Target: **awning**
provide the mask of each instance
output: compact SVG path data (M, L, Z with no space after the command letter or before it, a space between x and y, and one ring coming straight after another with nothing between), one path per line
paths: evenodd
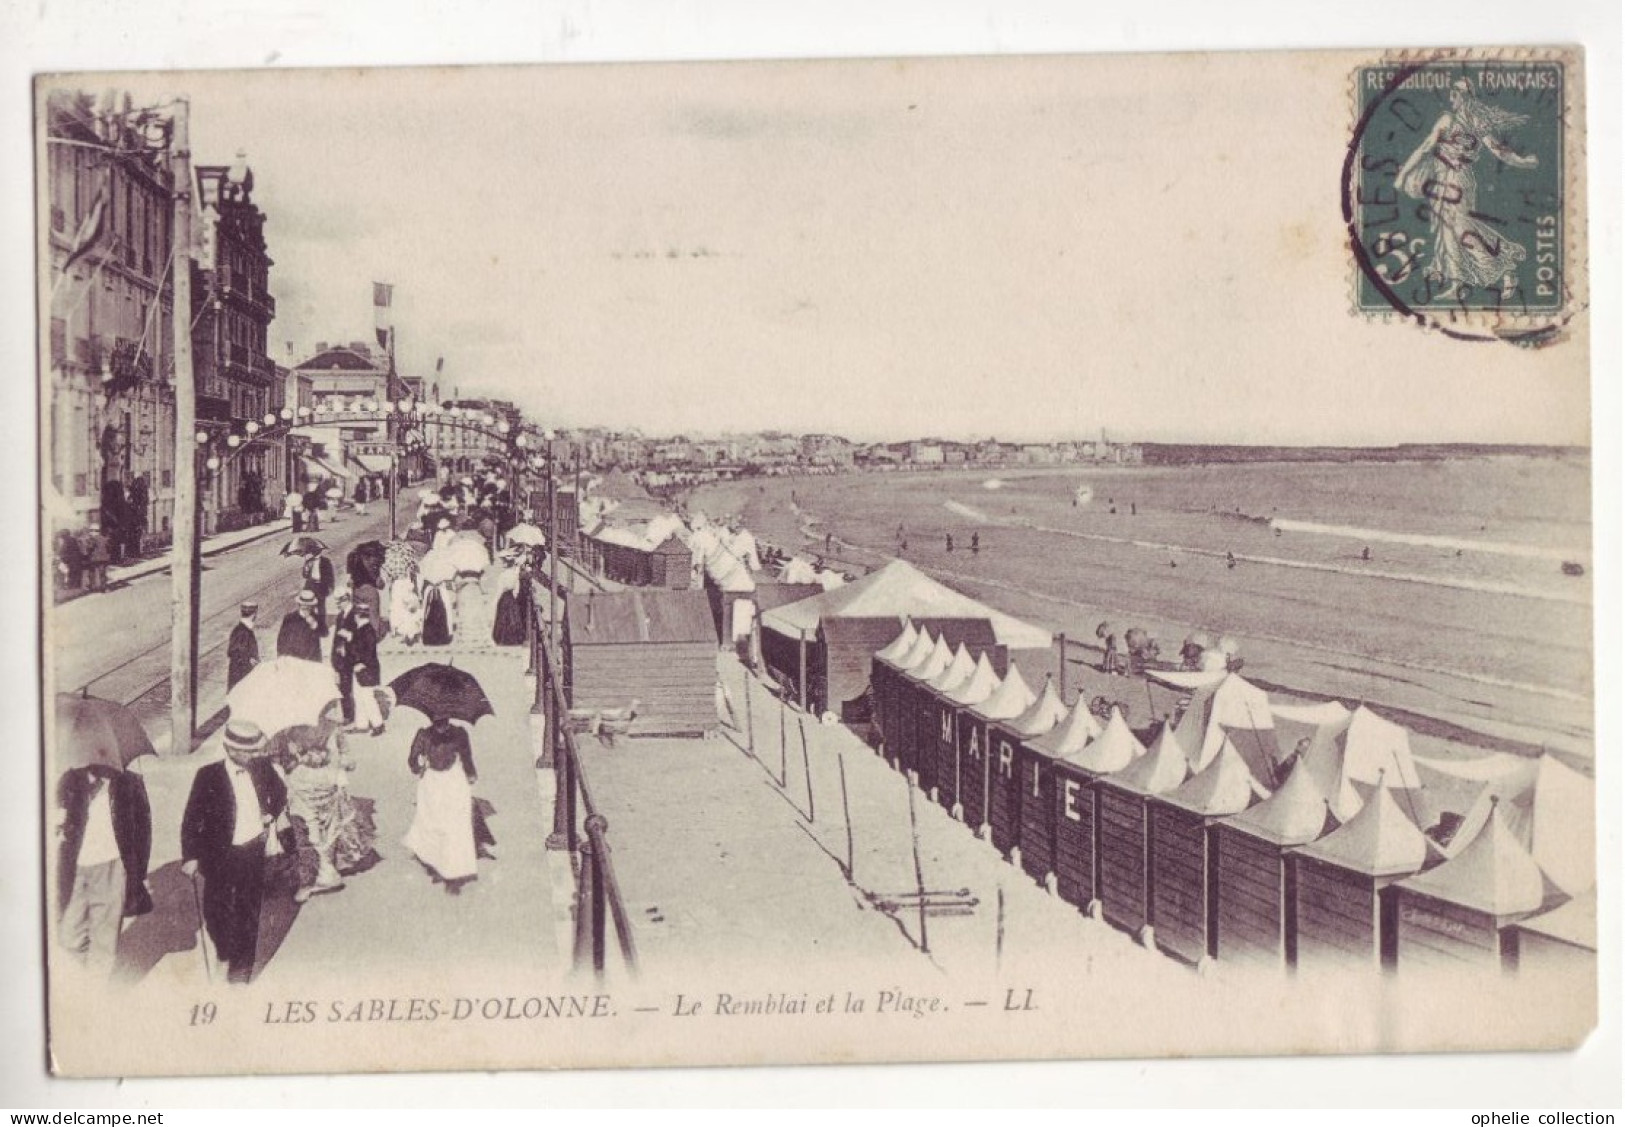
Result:
M388 456L366 453L351 454L351 459L360 464L367 472L379 474L387 474L391 472L391 460Z
M300 462L306 480L323 478L346 479L354 476L351 471L335 467L326 460L307 455L301 457Z

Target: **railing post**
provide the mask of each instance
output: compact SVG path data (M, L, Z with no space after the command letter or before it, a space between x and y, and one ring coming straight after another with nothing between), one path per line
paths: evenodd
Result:
M597 865L590 838L583 845L577 885L575 917L574 948L572 958L573 968L579 971L583 966L594 941L594 921L595 903L601 901L601 891L598 887ZM595 968L601 971L601 964L595 960Z
M546 841L546 848L555 851L574 851L573 822L573 803L575 784L571 757L559 742L555 709L547 724L547 753L551 758L556 780L554 797L553 828Z
M607 848L601 838L607 823L601 816L593 815L588 818L587 833L582 846L584 853L583 873L590 872L591 888L590 910L592 954L595 973L601 976L605 970L606 956L606 893L603 869L604 859L603 854Z

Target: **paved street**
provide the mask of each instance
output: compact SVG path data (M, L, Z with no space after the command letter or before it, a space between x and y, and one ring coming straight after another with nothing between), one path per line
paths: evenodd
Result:
M171 624L169 571L159 571L55 607L51 619L51 656L56 692L88 690L90 694L133 706L161 751L168 743L168 686ZM198 677L198 715L200 725L223 705L227 639L242 600L259 601L261 655L273 655L277 625L290 609L300 586L299 561L278 555L286 539L286 522L279 522L279 532L203 560ZM326 543L342 586L345 554L358 542L387 537L387 507L376 504L365 517L346 510L315 534Z

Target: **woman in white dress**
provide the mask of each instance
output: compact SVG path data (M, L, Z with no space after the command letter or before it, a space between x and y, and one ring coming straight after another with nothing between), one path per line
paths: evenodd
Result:
M403 841L437 882L443 883L449 895L459 894L462 886L477 877L477 856L474 826L472 783L474 779L471 748L467 732L451 721L443 719L421 730L414 739L407 764L418 778L415 816Z
M415 644L421 636L423 624L423 609L415 590L415 585L410 577L399 576L391 582L389 595L390 605L389 622L393 633L409 644Z

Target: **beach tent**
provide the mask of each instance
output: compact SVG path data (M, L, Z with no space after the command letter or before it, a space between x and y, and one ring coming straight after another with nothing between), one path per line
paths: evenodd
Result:
M1386 786L1378 786L1352 819L1318 840L1295 850L1291 861L1294 883L1292 918L1296 927L1298 965L1307 967L1393 966L1397 952L1398 915L1393 884L1419 871L1429 861L1429 841Z
M1270 793L1228 737L1205 767L1173 790L1148 798L1150 895L1149 920L1156 945L1164 952L1195 965L1216 955L1217 891L1215 856L1210 829L1218 819L1238 814Z
M984 701L961 710L960 716L969 727L969 738L965 745L959 799L965 822L980 836L989 817L993 782L992 747L993 726L999 721L1013 719L1027 710L1034 702L1035 696L1018 669L1012 664L1001 682Z
M1339 824L1312 773L1303 760L1294 760L1278 790L1258 804L1213 826L1210 832L1215 861L1216 929L1213 952L1217 959L1279 966L1296 962L1296 924L1293 910L1289 850L1316 841Z
M1068 713L1050 677L1046 676L1043 688L1029 707L1016 717L990 725L989 731L991 743L989 829L992 844L1003 854L1010 856L1018 847L1022 801L1025 793L1037 791L1032 768L1023 760L1021 751L1027 741L1051 731ZM1034 792L1033 801L1040 797Z
M1214 759L1228 735L1259 779L1272 780L1280 757L1274 731L1274 716L1266 692L1232 671L1220 674L1216 680L1209 674L1181 674L1176 671L1148 671L1148 677L1176 688L1190 689L1194 694L1175 730L1194 771L1201 771Z
M1015 649L1049 648L1053 641L1049 633L985 605L934 580L905 561L894 561L868 575L812 598L778 608L762 617L762 627L792 637L815 634L819 622L827 615L861 617L985 619L991 623L998 644Z
M1363 704L1351 711L1334 701L1319 705L1274 707L1279 749L1288 757L1302 745L1300 757L1341 822L1352 818L1364 800L1357 783L1375 785L1381 777L1391 786L1409 790L1421 785L1411 750L1408 730L1380 716Z
M1596 801L1594 780L1567 766L1553 754L1548 753L1540 759L1534 788L1532 830L1530 844L1532 855L1549 879L1567 894L1574 896L1596 888Z
M1495 802L1483 824L1468 844L1446 862L1397 884L1399 905L1398 956L1401 969L1430 968L1458 969L1473 965L1492 968L1515 964L1517 936L1510 925L1553 906L1562 898L1562 893L1549 884L1536 861L1508 828Z
M1504 752L1473 756L1464 752L1448 757L1413 757L1420 786L1397 795L1420 825L1427 828L1437 857L1451 858L1472 840L1487 820L1492 805L1500 804L1503 823L1524 846L1531 845L1535 787L1541 760Z
M1101 756L1122 755L1118 749L1127 743L1132 759L1125 768L1095 780L1097 820L1097 897L1107 922L1149 940L1150 915L1149 822L1147 803L1150 796L1175 789L1191 776L1186 751L1166 725L1149 751L1139 755L1131 755L1138 743L1115 708L1100 738L1088 749Z

